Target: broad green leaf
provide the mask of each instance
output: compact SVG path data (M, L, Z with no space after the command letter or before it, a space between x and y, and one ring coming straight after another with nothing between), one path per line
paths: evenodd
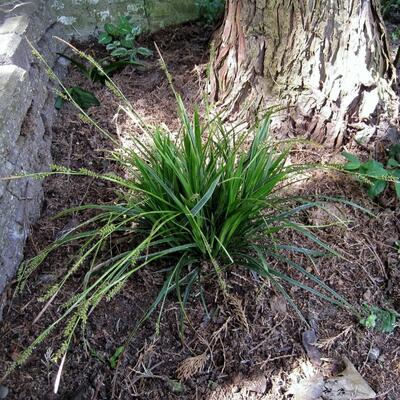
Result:
M133 40L129 40L125 38L121 40L121 46L128 49L132 49L134 45Z
M368 195L373 198L377 197L378 196L385 190L387 186L387 182L383 180L374 180L376 181L372 184L368 190Z
M361 165L361 163L358 157L355 155L344 151L344 152L341 153L344 158L348 161L344 166L345 171L346 170L353 171L359 169Z
M383 167L382 163L379 162L375 160L370 160L365 163L362 164L360 171L368 175L369 177L378 178L386 177L388 175L388 171Z
M387 167L391 168L395 168L400 166L400 165L394 158L390 158L387 163Z
M113 39L111 35L110 35L106 32L101 32L98 38L98 43L105 45L106 45L112 42Z
M364 308L365 310L364 315L367 314L364 318L360 319L360 323L367 328L373 328L385 333L390 333L394 331L397 325L397 317L400 315L395 311L368 305L369 304L364 304Z
M79 87L73 87L69 89L68 90L68 91L74 100L83 110L87 110L89 108L93 106L99 106L100 104L99 100L98 100L92 92L83 89Z
M120 33L118 27L112 23L106 23L104 27L106 32L107 33L113 37L118 37Z
M114 73L121 70L128 65L140 66L144 65L138 61L123 60L119 60L111 63L105 66L103 66L103 69L106 74L110 76Z
M124 57L129 54L127 49L123 47L118 47L120 48L117 48L111 52L111 56L116 57Z
M377 316L374 314L370 314L367 318L359 320L361 321L359 322L367 328L375 328L376 324Z
M136 49L137 53L143 56L146 56L147 57L152 55L153 54L152 50L149 49L144 47L140 47Z
M120 16L118 26L119 31L121 35L126 35L130 33L131 31L132 24L130 23L128 18L125 16Z

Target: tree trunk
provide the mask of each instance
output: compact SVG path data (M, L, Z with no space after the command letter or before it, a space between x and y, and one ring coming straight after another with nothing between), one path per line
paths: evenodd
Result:
M213 57L210 83L212 98L223 106L227 115L237 117L240 112L252 113L259 112L272 105L287 106L287 111L280 119L280 127L293 135L305 134L313 139L331 146L340 146L354 130L375 128L382 118L396 120L398 113L398 100L393 88L396 72L390 60L385 31L377 0L227 0L224 22L216 34L214 42L215 53Z

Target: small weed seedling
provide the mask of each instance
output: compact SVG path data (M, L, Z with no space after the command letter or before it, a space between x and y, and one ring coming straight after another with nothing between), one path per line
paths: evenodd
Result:
M389 333L393 332L397 325L396 321L398 314L394 311L390 310L382 309L378 307L365 304L364 303L365 317L360 320L360 323L367 328L374 329L378 330L385 333Z
M141 32L140 27L133 25L126 16L121 16L119 19L117 24L109 23L104 25L105 32L100 33L98 40L99 43L105 45L107 50L110 51L110 55L117 60L130 61L132 62L137 61L139 55L146 57L152 55L152 51L145 47L137 47L136 40Z
M400 198L400 165L399 161L400 151L400 145L394 145L389 152L389 159L384 167L382 163L372 159L362 163L356 155L346 152L341 153L347 162L344 166L344 170L354 173L360 181L364 183L369 187L368 194L371 198L375 198L382 194L390 182L393 182L397 198Z
M117 367L118 361L121 355L124 351L124 346L121 346L117 347L113 355L108 359L111 369L115 369Z

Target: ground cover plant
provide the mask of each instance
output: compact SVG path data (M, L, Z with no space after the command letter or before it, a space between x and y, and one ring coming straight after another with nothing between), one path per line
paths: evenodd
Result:
M105 24L104 31L99 34L98 41L101 44L106 46L106 50L110 52L111 57L121 61L128 61L133 62L137 61L140 56L147 57L151 55L152 51L146 47L138 47L136 43L136 38L140 35L141 31L140 27L136 26L130 22L128 17L124 16L120 16L116 24L110 23Z
M347 161L343 169L352 173L364 184L368 187L368 194L371 198L375 198L382 194L391 183L393 183L395 193L397 198L400 198L400 162L400 145L393 145L388 152L389 157L385 165L377 160L371 159L363 163L355 154L344 152L342 154Z

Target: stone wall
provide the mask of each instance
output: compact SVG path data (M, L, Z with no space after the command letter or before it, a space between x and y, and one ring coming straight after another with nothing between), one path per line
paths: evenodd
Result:
M95 31L101 30L105 23L115 20L118 16L123 15L129 16L134 23L141 27L143 31L153 31L167 26L174 25L197 18L197 12L194 0L50 0L51 7L58 16L58 21L66 26L68 32L78 37L85 38Z
M0 4L0 178L33 171L38 172L48 169L50 162L51 128L54 105L51 91L48 84L49 79L39 61L33 58L27 39L44 55L51 66L55 65L57 51L61 51L60 44L51 37L63 34L63 27L56 23L56 17L50 14L45 1L37 0L33 2L12 2ZM14 274L23 256L23 247L31 225L39 215L43 194L40 180L30 179L19 179L17 180L0 180L0 295L3 291L6 284Z
M40 52L59 75L63 73L61 64L57 64L56 53L62 51L61 42L54 39L53 36L66 37L75 31L77 37L85 38L84 34L93 33L98 25L122 14L129 15L136 20L143 30L154 29L170 24L174 24L195 18L194 4L192 0L129 0L0 0L0 320L5 287L15 273L23 257L23 248L31 226L39 216L43 194L41 181L30 178L6 180L2 178L30 172L47 171L52 160L50 151L52 134L51 127L55 112L52 86L41 62L33 58L28 41Z

